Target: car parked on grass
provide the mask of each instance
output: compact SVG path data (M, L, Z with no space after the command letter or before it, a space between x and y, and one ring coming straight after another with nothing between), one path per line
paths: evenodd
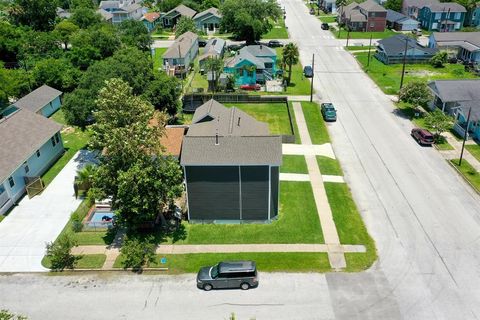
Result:
M336 121L337 117L336 110L334 107L332 103L322 103L321 106L321 113L325 121Z
M213 266L202 267L197 274L197 287L206 291L213 289L241 288L243 290L258 286L258 274L255 261L227 261L225 262L221 262Z
M277 40L270 40L267 44L268 47L276 48L277 47L283 47L283 44Z
M411 130L411 136L421 145L429 145L431 146L434 142L434 137L432 133L425 129L419 128L415 128Z
M240 89L250 91L257 91L261 90L261 85L259 84L245 84L240 86Z
M324 30L329 30L329 24L327 23L322 23L321 25L321 29Z
M313 76L313 68L310 66L305 66L303 72L305 77L308 78L312 78Z

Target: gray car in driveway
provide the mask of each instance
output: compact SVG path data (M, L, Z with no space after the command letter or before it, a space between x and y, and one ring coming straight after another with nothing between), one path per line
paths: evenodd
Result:
M252 287L258 287L258 275L255 261L227 261L225 262L221 262L213 266L202 267L198 273L197 278L197 287L204 290L209 291L214 288L216 289L239 288L246 290Z

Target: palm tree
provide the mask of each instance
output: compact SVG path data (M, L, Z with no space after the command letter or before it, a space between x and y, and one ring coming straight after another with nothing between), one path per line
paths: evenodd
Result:
M289 85L291 80L292 66L298 62L299 54L298 47L293 43L288 43L283 49L283 63L287 65L288 65L289 69L288 72L287 85Z
M90 188L92 185L94 176L96 172L97 168L96 166L91 164L87 164L86 166L77 172L77 176L75 178L75 182L79 188L79 189L84 191L87 192Z

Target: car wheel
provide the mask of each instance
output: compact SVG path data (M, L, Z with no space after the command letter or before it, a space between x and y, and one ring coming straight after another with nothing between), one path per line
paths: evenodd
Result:
M212 290L213 286L210 284L205 284L203 287L203 288L205 291L209 291Z
M248 290L250 287L251 286L247 283L242 283L240 287L242 290Z

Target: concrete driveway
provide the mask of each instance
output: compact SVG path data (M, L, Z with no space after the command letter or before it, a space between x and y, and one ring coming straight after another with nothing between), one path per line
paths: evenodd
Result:
M88 159L86 151L80 151L69 162L45 190L42 194L30 199L26 195L21 201L0 224L0 272L27 272L46 271L40 263L45 253L45 244L56 239L66 224L72 212L76 210L81 201L74 198L73 182L77 169L83 165Z

